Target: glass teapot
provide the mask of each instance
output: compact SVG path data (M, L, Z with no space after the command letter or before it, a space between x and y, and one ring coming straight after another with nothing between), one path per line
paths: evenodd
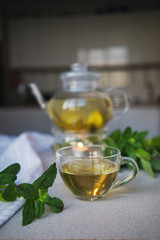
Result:
M129 108L129 97L127 92L124 88L113 86L103 89L98 89L98 82L100 78L100 75L87 70L87 65L80 63L75 63L71 65L71 71L63 73L59 76L62 82L62 90L56 92L50 100L46 102L43 97L39 89L35 83L30 83L29 85L31 88L33 93L42 109L44 109L52 121L58 128L64 132L68 131L74 133L81 132L94 132L99 130L105 127L108 121L112 119L117 119L122 117L128 112ZM116 116L113 112L115 107L116 99L112 94L116 89L116 92L120 92L123 99L123 106L120 106L120 111Z

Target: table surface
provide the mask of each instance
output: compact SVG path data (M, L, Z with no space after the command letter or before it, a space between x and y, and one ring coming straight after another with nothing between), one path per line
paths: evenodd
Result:
M36 240L45 239L113 239L141 239L145 240L149 239L156 240L160 240L160 174L157 174L156 178L152 178L147 174L143 172L139 172L138 176L131 182L117 189L109 191L105 199L93 202L88 202L75 199L67 190L58 174L55 182L49 191L51 195L61 198L64 203L64 210L58 214L52 214L48 208L46 210L42 218L35 221L31 224L24 227L22 225L22 210L20 210L6 223L0 228L0 239L38 239ZM40 155L46 168L55 160L55 156L50 150Z

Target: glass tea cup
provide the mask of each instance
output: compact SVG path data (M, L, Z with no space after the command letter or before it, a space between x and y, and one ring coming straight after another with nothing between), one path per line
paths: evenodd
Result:
M72 146L64 147L56 151L56 157L57 167L61 176L63 181L70 192L77 198L83 200L93 201L101 198L105 196L107 192L111 189L116 188L131 181L137 175L138 171L138 167L135 161L128 157L122 157L119 149L102 145L95 145L89 146L86 145L82 146ZM130 166L130 173L121 179L116 179L121 165L126 164Z

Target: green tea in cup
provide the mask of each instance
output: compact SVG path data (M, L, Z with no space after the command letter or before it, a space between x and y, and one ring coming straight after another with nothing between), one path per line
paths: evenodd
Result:
M138 173L138 167L136 163L133 159L126 157L121 157L119 149L115 148L97 145L91 146L84 146L80 147L76 146L66 147L62 148L57 151L56 156L57 165L58 169L63 181L70 192L77 198L82 200L86 200L93 201L98 199L104 197L109 190L113 188L116 188L131 181ZM122 164L129 164L132 168L132 169L128 176L127 176L121 180L116 180L119 170L119 169Z

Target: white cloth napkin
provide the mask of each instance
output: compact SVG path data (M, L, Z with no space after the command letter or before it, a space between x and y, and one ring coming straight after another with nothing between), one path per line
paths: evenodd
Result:
M42 162L38 154L39 153L51 148L54 141L53 136L39 133L35 132L26 132L17 137L12 136L0 135L0 171L1 171L11 164L14 163L18 163L21 165L21 169L17 176L16 183L31 183L42 174L44 170ZM1 226L23 206L24 202L23 200L17 200L13 202L0 202L0 226Z

